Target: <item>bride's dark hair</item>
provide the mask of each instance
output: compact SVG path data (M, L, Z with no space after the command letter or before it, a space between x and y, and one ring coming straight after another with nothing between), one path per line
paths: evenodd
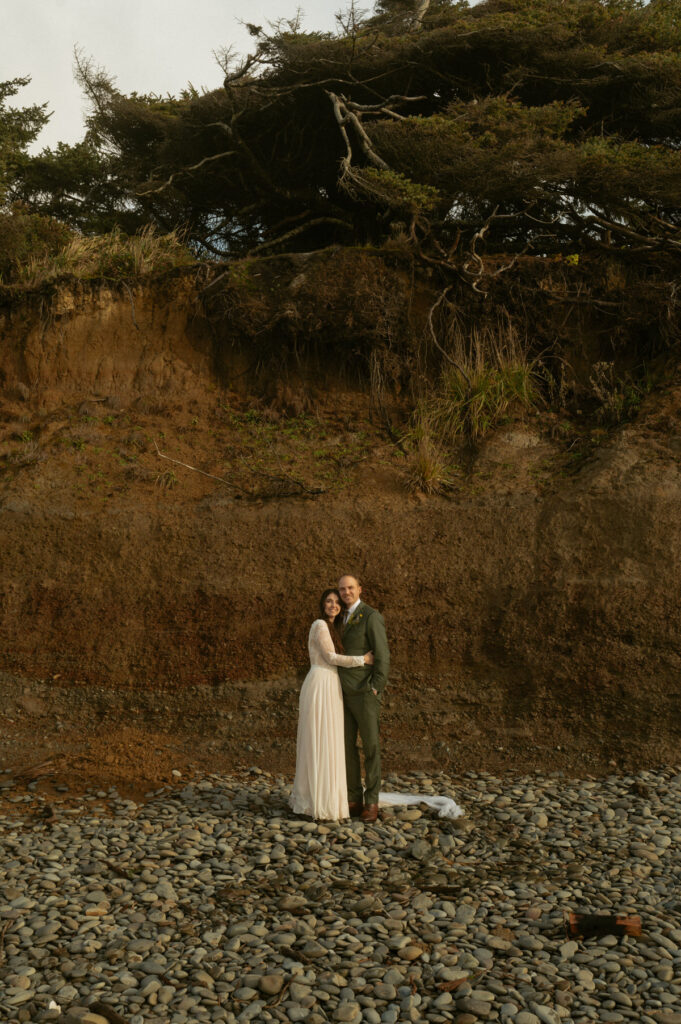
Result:
M327 622L332 640L337 653L343 653L344 650L340 634L343 614L343 604L338 589L334 588L328 588L322 593L319 604L320 618ZM332 622L327 619L325 608L325 602L330 595L334 595L337 599L341 609L339 613Z

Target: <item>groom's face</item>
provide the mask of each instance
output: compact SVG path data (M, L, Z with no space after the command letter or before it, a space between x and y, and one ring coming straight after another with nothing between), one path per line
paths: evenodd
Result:
M338 587L344 605L349 608L359 599L361 592L361 587L356 579L351 576L345 576L340 579Z

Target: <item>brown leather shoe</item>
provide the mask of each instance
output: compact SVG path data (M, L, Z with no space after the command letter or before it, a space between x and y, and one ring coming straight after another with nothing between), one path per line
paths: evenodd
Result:
M360 816L362 821L366 823L372 823L376 821L378 817L379 805L375 804L366 805Z
M363 808L364 807L363 802L359 802L349 803L349 813L351 818L358 818L362 816Z

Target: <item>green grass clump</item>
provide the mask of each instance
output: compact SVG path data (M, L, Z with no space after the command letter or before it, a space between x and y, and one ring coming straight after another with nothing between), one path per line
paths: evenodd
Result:
M421 402L417 414L428 426L431 434L447 444L463 439L477 442L502 421L512 407L529 409L539 401L539 390L531 367L525 364L502 366L485 366L478 368L466 377L458 370L448 370L441 379L439 388Z

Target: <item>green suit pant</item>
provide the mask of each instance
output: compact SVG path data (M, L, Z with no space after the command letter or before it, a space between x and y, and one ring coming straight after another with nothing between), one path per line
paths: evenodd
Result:
M356 694L343 693L344 711L344 728L346 767L348 787L348 799L350 803L377 804L381 778L381 761L379 735L380 698L368 689ZM361 740L364 757L366 790L363 795L359 750L357 744L358 733Z

